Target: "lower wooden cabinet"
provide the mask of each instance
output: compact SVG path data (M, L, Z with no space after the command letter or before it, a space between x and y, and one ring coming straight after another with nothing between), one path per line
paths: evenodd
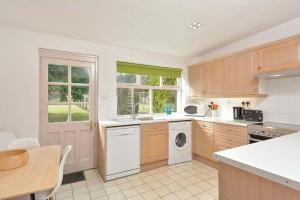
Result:
M219 151L236 147L240 146L245 145L248 143L247 127L237 126L222 124L215 124L215 151Z
M193 153L199 156L200 156L204 157L208 159L212 159L212 157L214 150L214 132L213 128L214 124L212 123L207 122L203 122L195 121L193 124Z
M142 165L148 164L160 161L167 160L168 158L168 123L153 123L149 124L142 124L141 127L141 165Z

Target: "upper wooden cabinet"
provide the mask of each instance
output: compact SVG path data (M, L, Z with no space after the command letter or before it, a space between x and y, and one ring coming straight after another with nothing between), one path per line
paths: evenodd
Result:
M223 95L224 87L223 89L224 71L224 61L222 60L218 60L218 61L202 64L197 66L193 66L189 68L189 78L190 92L190 96L195 97L218 97Z
M204 96L204 84L203 80L204 78L204 69L202 65L198 65L200 66L195 66L189 67L188 72L188 77L190 89L190 96L195 97L200 97Z
M208 63L204 65L204 96L209 97L218 97L223 96L224 92L224 60L219 60L217 61Z
M225 96L231 96L252 95L257 95L259 91L258 90L258 79L255 79L254 76L257 71L257 50L255 50L228 57L224 59L224 66L225 73L224 82Z
M298 68L300 68L300 37L295 39L283 42L273 45L262 48L258 50L258 73L262 73L275 72L288 70Z

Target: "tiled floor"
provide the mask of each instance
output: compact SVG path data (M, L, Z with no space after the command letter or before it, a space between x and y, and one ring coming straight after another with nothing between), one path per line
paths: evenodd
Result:
M122 178L104 183L96 170L88 170L84 172L87 180L71 184L63 185L56 195L56 200L121 200L125 199L132 200L152 200L156 199L165 200L218 200L218 193L217 184L218 186L217 170L197 161L190 162L164 167Z

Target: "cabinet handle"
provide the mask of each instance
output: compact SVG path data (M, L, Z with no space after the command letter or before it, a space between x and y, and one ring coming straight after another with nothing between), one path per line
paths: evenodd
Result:
M262 67L258 67L258 71L261 71L262 69Z

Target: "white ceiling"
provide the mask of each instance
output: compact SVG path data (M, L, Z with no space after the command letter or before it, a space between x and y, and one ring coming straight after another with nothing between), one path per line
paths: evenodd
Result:
M300 16L300 0L0 0L0 26L5 26L24 29L32 31L52 34L121 46L185 57L204 53L271 27L285 22ZM204 24L201 28L196 31L190 30L185 27L193 21L197 21Z

